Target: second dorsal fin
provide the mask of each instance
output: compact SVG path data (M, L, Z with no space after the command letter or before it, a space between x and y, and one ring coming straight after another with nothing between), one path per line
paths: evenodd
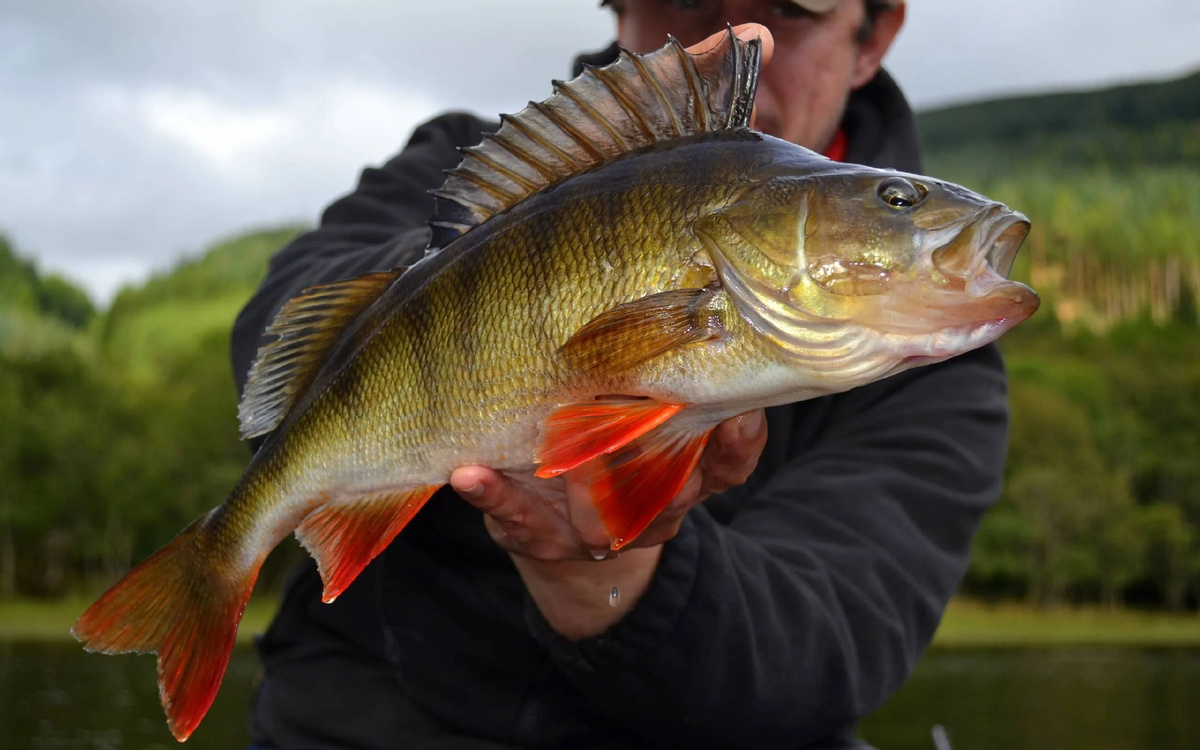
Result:
M555 94L543 102L533 102L519 114L501 117L502 127L477 145L463 150L463 160L439 190L432 191L437 200L431 247L441 247L477 225L542 190L611 159L658 142L691 135L748 126L759 75L761 40L741 41L729 30L719 44L704 53L690 54L673 38L660 50L642 56L623 50L616 62L601 68L588 68L571 82L554 81Z
M239 410L239 418L242 438L247 440L267 433L275 429L315 378L327 355L349 324L378 298L406 269L399 268L386 272L375 272L349 279L308 288L282 306L266 333L275 339L260 349L249 373Z

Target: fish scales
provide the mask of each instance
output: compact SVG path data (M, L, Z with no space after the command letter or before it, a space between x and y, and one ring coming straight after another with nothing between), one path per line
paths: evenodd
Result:
M369 457L369 464L395 466L396 476L422 480L445 477L449 467L473 460L514 469L531 465L533 442L526 442L526 455L513 455L507 465L497 463L496 456L478 452L479 437L516 426L531 430L552 392L571 397L639 385L639 372L614 379L567 372L555 356L557 348L587 321L614 305L669 289L690 266L701 245L685 231L693 214L727 202L737 191L714 179L721 171L700 175L690 169L691 186L679 184L676 171L692 161L687 155L669 160L662 184L645 185L645 175L656 163L623 170L631 173L629 192L620 191L621 177L601 168L580 183L531 200L527 211L516 210L480 231L443 266L430 264L430 277L413 293L386 298L388 322L329 385L329 395L314 402L312 419L353 420L317 442L330 456ZM321 467L305 484L324 486L362 477L354 464L344 466L345 476L328 475L332 462L314 462L302 453L282 459L282 464ZM692 207L686 212L646 212L650 201ZM677 368L671 357L647 367L652 370ZM293 489L298 501L312 494L309 486ZM301 431L315 436L327 429L315 423ZM654 153L637 157L657 163ZM476 327L464 323L465 317L483 324Z
M1033 291L1004 277L1029 227L1024 217L965 189L926 177L840 164L747 128L762 48L728 35L719 47L691 57L675 43L637 60L625 52L614 65L557 86L553 97L505 119L499 134L470 149L439 191L432 232L439 247L411 267L310 288L282 308L251 371L239 413L244 437L268 436L227 499L122 579L85 612L72 631L92 650L157 652L160 690L172 732L182 740L194 730L216 694L246 601L266 553L293 530L317 561L327 602L339 595L460 465L476 464L549 478L587 465L591 498L615 550L633 541L684 486L717 422L745 410L835 393L981 346L1032 314L1038 303Z

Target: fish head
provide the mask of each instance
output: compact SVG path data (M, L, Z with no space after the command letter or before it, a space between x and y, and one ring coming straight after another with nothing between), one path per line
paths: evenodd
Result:
M1029 231L1030 221L1023 215L958 185L919 176L876 170L851 170L846 174L814 179L805 198L803 239L797 242L798 262L803 262L804 282L791 290L793 302L819 315L850 320L890 334L918 334L975 326L1011 327L1036 312L1039 297L1027 286L1008 278L1018 251Z
M958 185L917 175L826 162L802 175L782 168L748 189L731 204L696 223L696 232L742 316L760 333L798 357L861 374L863 382L915 366L940 361L988 343L1036 312L1040 300L1032 288L1007 278L1031 224L1024 215Z

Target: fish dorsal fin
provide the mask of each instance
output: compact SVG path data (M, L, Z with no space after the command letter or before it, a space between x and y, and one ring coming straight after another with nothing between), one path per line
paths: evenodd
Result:
M437 199L431 247L442 247L462 234L534 194L597 165L658 142L698 134L748 126L759 75L761 40L741 41L729 29L720 43L704 53L690 54L672 37L660 51L641 55L622 50L616 62L602 68L589 68L571 82L554 81L555 94L543 102L532 102L519 114L501 117L502 127L477 145L463 150L463 160L434 194Z
M327 355L351 321L374 302L406 269L399 268L386 272L376 272L345 280L308 288L282 306L266 333L275 338L260 349L252 366L238 411L242 438L248 439L265 434L275 429L314 380Z

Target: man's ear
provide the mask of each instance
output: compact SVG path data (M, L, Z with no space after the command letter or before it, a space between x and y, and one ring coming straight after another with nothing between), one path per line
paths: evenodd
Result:
M875 76L879 69L884 56L891 46L904 23L906 12L906 5L903 0L899 0L893 6L882 12L875 19L870 37L860 45L857 55L855 72L852 87L858 88L866 84Z

